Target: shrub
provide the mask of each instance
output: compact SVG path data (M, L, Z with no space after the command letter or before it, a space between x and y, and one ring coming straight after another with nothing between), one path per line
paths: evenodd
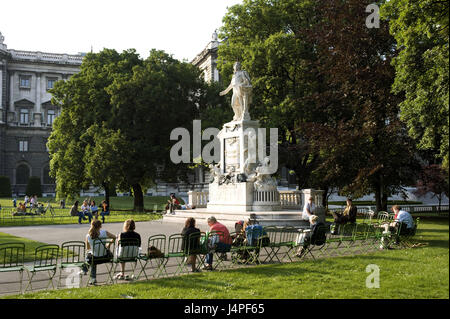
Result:
M37 195L38 197L42 197L42 193L41 182L40 178L35 176L31 176L28 181L28 183L26 189L26 194L30 196Z
M4 176L0 176L0 197L11 197L12 195L11 186L9 177Z

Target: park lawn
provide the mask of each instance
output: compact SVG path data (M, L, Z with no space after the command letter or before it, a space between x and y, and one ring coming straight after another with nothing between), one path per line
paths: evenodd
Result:
M0 232L0 244L9 243L24 243L25 247L24 262L34 261L34 254L35 250L38 246L45 245L47 245L44 243L35 241L25 238L15 236ZM3 256L0 256L0 264L4 262Z
M449 299L449 227L448 220L443 221L423 220L420 225L416 240L428 245L424 247L398 250L385 250L363 255L329 258L281 264L269 264L217 272L205 272L155 280L86 288L47 291L30 294L10 296L5 298L27 298L120 299L128 298L143 299L303 299L413 299ZM366 288L366 279L369 274L366 270L367 265L377 265L380 270L380 288Z

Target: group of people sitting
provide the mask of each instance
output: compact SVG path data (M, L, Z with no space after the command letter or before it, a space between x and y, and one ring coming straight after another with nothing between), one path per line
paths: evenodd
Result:
M13 201L13 205L16 209L17 210L12 213L13 216L31 216L44 214L47 211L44 207L43 203L39 203L37 195L34 195L30 197L26 195L24 199L24 202L19 202L18 206L14 197ZM26 210L29 209L29 211Z
M98 219L99 212L100 210L100 215L104 224L105 222L105 216L110 215L109 206L106 200L102 201L100 208L96 205L94 200L85 199L81 206L81 210L78 209L79 201L75 201L75 202L71 208L70 213L71 216L78 216L78 223L81 224L83 220L89 219L89 224L93 218Z
M134 220L130 219L126 220L123 225L123 231L119 234L117 236L107 231L102 229L102 224L99 219L94 219L92 222L85 240L87 250L86 259L86 264L83 265L82 270L80 274L87 275L90 266L91 269L89 283L94 286L97 282L96 278L97 270L97 263L93 263L94 245L94 240L98 239L103 240L108 239L113 239L116 243L117 250L115 255L120 255L120 249L119 242L124 241L127 239L135 239L139 248L141 245L141 239L140 234L135 231L136 226ZM121 271L115 275L115 279L126 280L130 278L125 273L125 263L120 263ZM109 250L109 246L105 244L105 247L110 254L113 254ZM104 257L102 256L94 256L97 257Z

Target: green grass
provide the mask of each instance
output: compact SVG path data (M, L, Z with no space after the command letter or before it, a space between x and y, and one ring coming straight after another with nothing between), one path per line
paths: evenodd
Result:
M0 226L18 226L41 225L66 224L71 224L78 223L78 217L73 217L68 214L73 203L66 203L66 209L59 209L59 202L52 198L38 198L38 202L43 202L46 208L48 202L50 202L55 212L55 217L51 216L49 210L45 215L35 216L12 216L12 212L16 210L12 206L12 198L0 198L0 204L3 208L0 212ZM111 205L111 215L106 217L106 222L122 222L130 218L136 221L147 221L162 218L159 212L163 210L167 202L168 197L164 196L155 196L151 197L144 197L144 203L145 213L132 212L133 204L133 197L111 197L110 201ZM102 197L91 197L95 201L98 206L104 198ZM17 204L24 199L22 198L17 200ZM79 198L80 203L86 198ZM185 201L179 200L183 203Z
M221 299L225 298L254 299L306 299L324 298L328 299L353 298L374 299L437 298L449 299L449 221L423 220L420 225L416 240L429 245L419 248L382 251L356 256L338 257L281 264L262 265L219 272L205 272L149 281L87 288L48 291L31 294L9 296L6 298L39 298L112 299L137 298L160 299ZM365 268L370 264L376 264L380 270L380 288L366 289L366 279L368 275Z
M5 233L0 232L0 244L9 243L23 243L25 244L25 248L24 261L26 262L33 261L34 259L34 254L35 250L38 246L45 245L45 243L39 242L24 238L10 235ZM0 256L0 263L4 262L3 256Z

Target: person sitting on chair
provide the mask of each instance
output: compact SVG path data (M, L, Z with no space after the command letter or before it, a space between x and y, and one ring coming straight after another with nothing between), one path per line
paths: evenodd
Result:
M128 239L137 240L137 243L140 248L141 244L141 239L140 234L138 234L135 230L135 224L134 220L130 219L129 219L124 222L123 227L123 232L119 234L118 238L116 239L119 241L124 241L122 242L121 243L121 247L127 246L131 246L125 241ZM125 273L125 263L120 263L121 271L120 273L116 274L115 278L123 280L128 279L128 277Z
M183 250L185 254L189 252L190 254L186 263L186 264L191 265L192 272L198 272L198 269L196 267L196 254L192 254L195 250L199 250L200 246L200 230L194 226L196 222L194 218L190 217L186 221L181 233L183 236L182 244ZM197 235L193 235L191 234L199 234Z
M102 223L105 223L105 216L110 215L109 206L108 202L104 200L103 199L101 206L101 210L100 214L102 219Z
M301 258L311 243L316 238L318 230L320 225L325 225L321 222L318 222L318 216L314 215L313 214L310 218L310 231L308 232L302 232L300 235L298 241L297 239L297 244L300 246L296 254L297 257Z
M341 213L332 212L334 219L335 224L345 224L349 222L351 223L355 223L356 222L357 208L355 205L353 205L352 199L348 198L346 201L346 207L342 213Z
M210 227L210 232L216 231L224 233L219 237L219 241L217 244L216 251L222 252L226 255L226 252L230 250L232 242L229 232L226 226L218 222L214 216L212 216L207 219L208 226ZM204 269L207 270L212 270L213 256L212 252L206 255L205 261L206 263Z
M94 200L91 200L89 209L94 218L95 216L95 219L98 219L98 210L99 210Z
M93 217L90 211L90 208L88 200L84 200L82 206L81 205L81 210L83 214L83 220L86 220L86 216L88 216L89 220L89 222L90 224ZM81 221L78 222L81 223Z
M396 245L399 243L399 239L398 235L405 235L410 234L414 227L415 226L414 221L410 213L401 209L400 205L395 205L391 208L395 216L394 221L389 224L384 225L385 229L384 234L396 234L395 241ZM384 235L381 240L382 240L380 248L384 249L385 248L390 248L389 243ZM399 234L399 227L400 229L400 234Z
M17 209L17 212L21 212L25 213L26 211L26 205L23 203L21 202L20 201Z

